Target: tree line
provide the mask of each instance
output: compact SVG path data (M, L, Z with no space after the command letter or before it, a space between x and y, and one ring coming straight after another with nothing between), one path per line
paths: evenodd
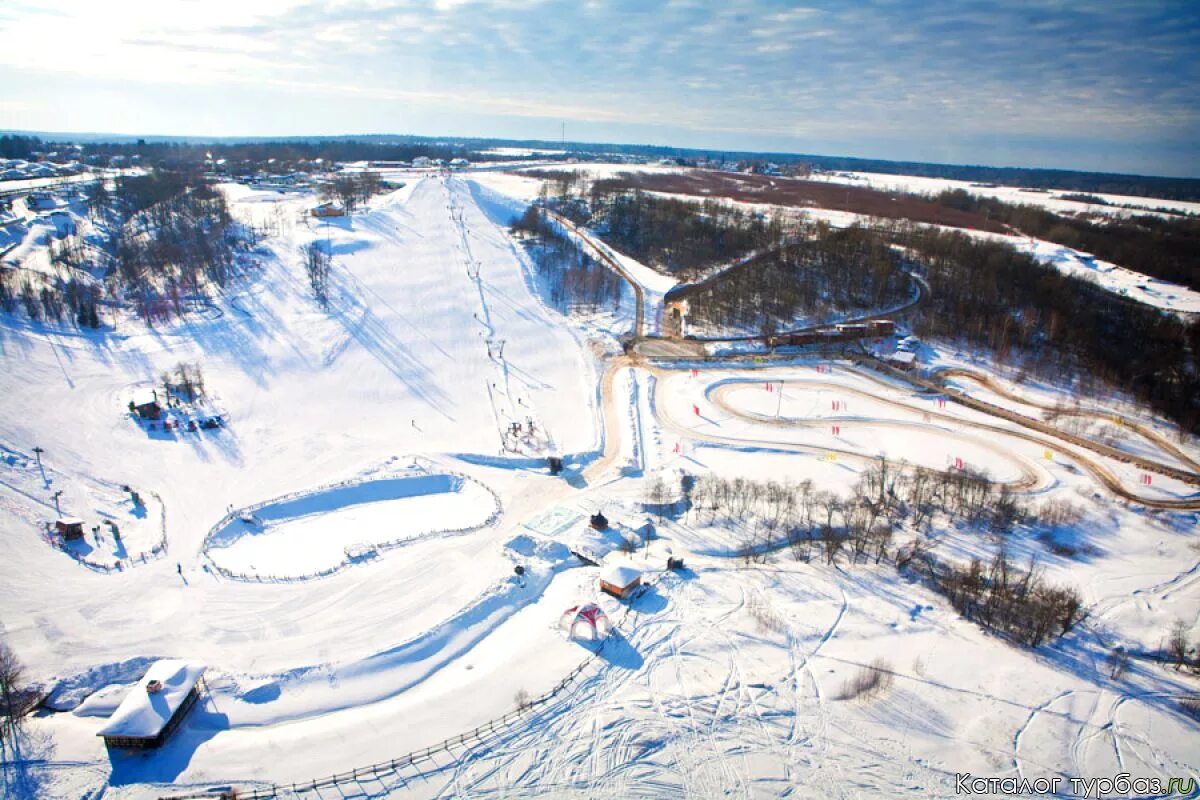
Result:
M722 275L720 279L703 285L688 295L690 322L709 330L739 330L768 334L793 326L802 318L808 324L832 322L849 315L899 305L911 297L911 279L904 273L902 256L882 239L857 226L837 230L820 222L806 227L804 235L790 237L784 245Z
M777 218L714 200L698 203L662 197L640 191L626 191L622 181L614 180L589 182L581 173L544 173L558 193L545 201L557 211L576 223L589 225L608 244L666 273L686 278L714 266L725 264L755 251L779 245L784 229Z
M660 477L646 485L645 509L661 515L682 513L686 522L727 527L739 532L738 552L748 564L766 561L772 552L787 548L797 561L821 559L828 565L892 564L896 569L916 574L945 596L963 616L1033 648L1068 631L1082 618L1083 606L1076 588L1048 583L1033 560L1025 570L1015 567L1005 552L1004 541L1021 525L1035 530L1043 525L1040 509L1031 509L1006 485L991 481L986 474L962 469L933 470L880 460L864 471L846 495L815 489L810 480L798 483L721 477L716 475L683 476L677 495ZM933 553L935 521L987 535L1000 543L994 558L985 566L978 558L964 564L939 560ZM906 529L917 535L899 546L895 536Z
M1049 379L1074 378L1081 392L1092 393L1108 387L1126 392L1191 432L1200 426L1200 320L1190 320L1109 292L1083 277L1067 275L1006 243L900 220L836 229L820 223L793 227L781 246L705 282L688 297L693 330L716 332L734 327L756 333L787 329L801 316L823 323L837 314L898 304L909 292L908 271L923 277L932 291L912 317L915 333L989 351L994 360ZM731 253L719 247L736 241L742 253L763 235L759 223L737 213L713 214L707 206L634 193L608 201L618 214L592 212L596 201L587 203L592 219L609 225L607 237L613 246L645 259L656 252L646 244L662 234L696 237L688 252ZM612 219L635 221L614 235ZM769 238L778 245L783 236L773 232Z
M95 232L86 240L75 232L49 248L52 262L65 268L65 275L49 276L17 270L0 270L0 307L12 312L19 301L31 319L61 321L70 318L81 326L100 327L98 307L104 297L130 304L144 320L151 322L184 312L188 300L205 296L212 288L223 288L232 277L235 253L245 245L243 229L234 223L222 194L195 173L154 170L145 175L123 176L113 181L97 181L85 187L85 206Z
M877 234L905 246L915 269L924 274L932 293L915 317L914 330L921 335L987 348L996 362L1016 364L1024 371L1054 379L1074 375L1083 394L1108 386L1125 391L1179 424L1185 430L1196 430L1200 422L1200 320L1186 321L1171 313L1115 295L1087 280L1065 274L1002 242L979 240L957 232L907 225L876 228Z
M1025 234L1089 253L1098 258L1147 275L1200 290L1200 218L1190 217L1176 219L1147 214L1124 217L1106 217L1101 221L1062 215L1034 205L1007 203L998 199L970 194L961 188L942 192L933 199L944 207L981 213Z
M618 311L620 307L622 283L618 277L592 257L548 219L537 206L531 205L512 225L512 231L525 239L532 264L539 283L543 288L551 306L562 313L578 310L590 312L607 309Z
M462 157L475 161L484 157L474 149L460 144L429 141L363 137L365 138L291 139L240 141L170 141L139 139L83 142L79 154L81 158L96 157L106 160L115 156L138 157L143 165L173 170L200 169L206 164L224 159L232 174L248 174L260 168L277 173L319 160L325 163L364 161L409 161L419 156L448 159ZM67 144L32 136L0 135L0 157L29 159L34 152L45 152L60 149Z

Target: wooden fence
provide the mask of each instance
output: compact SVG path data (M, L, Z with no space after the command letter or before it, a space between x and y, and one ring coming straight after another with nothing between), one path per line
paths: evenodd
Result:
M308 496L385 479L380 477L359 477L283 495L245 507L227 512L206 534L203 541L202 550L207 557L208 568L213 572L229 580L263 583L297 583L332 576L352 566L353 561L349 558L331 567L302 575L284 576L239 573L216 564L208 553L210 540L217 532L233 522L237 518L274 504L286 502ZM487 519L476 525L460 528L449 528L430 531L411 537L371 544L377 550L388 550L417 543L434 537L461 535L487 527L495 523L503 511L499 498L487 487L467 475L446 470L439 470L439 474L445 474L478 484L490 493L496 500L495 508ZM425 466L420 466L421 474L434 474ZM403 473L386 477L401 478Z

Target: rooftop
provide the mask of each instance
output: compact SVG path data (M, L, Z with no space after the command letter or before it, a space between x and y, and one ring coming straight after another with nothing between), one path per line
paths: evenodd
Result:
M157 402L157 398L155 390L151 388L141 389L135 392L132 399L135 406L149 405Z
M158 736L202 677L206 666L181 660L159 660L152 665L124 699L97 735L114 737L151 738ZM146 690L150 681L160 681L161 689L152 693Z
M600 579L606 583L619 587L624 588L629 586L641 578L642 573L634 567L623 565L613 565L605 568L601 573Z

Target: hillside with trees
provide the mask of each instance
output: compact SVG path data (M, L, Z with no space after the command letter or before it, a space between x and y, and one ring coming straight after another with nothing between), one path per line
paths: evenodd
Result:
M1038 206L1006 203L1000 200L971 194L961 189L944 191L934 198L940 205L961 211L982 214L1022 233L1089 253L1101 259L1150 276L1200 290L1200 218L1171 219L1148 214L1098 220L1060 215Z
M537 206L529 206L524 214L511 225L512 231L522 237L544 296L552 307L563 313L578 311L588 313L606 310L619 311L621 299L621 280L584 251L574 240L569 238L555 225L549 221Z
M232 220L222 194L194 173L151 170L148 174L123 176L112 182L97 181L86 186L84 203L91 226L88 234L73 233L50 245L50 262L60 268L57 275L43 275L16 270L0 271L0 307L13 311L19 298L30 319L62 321L65 317L92 328L100 325L98 306L102 300L131 307L148 323L182 313L187 305L225 287L234 273L235 253L247 246L245 231Z

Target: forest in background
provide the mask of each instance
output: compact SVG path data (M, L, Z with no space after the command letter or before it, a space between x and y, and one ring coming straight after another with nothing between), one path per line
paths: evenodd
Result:
M1092 254L1098 258L1150 276L1200 290L1200 218L1192 217L1170 219L1151 214L1091 219L1057 214L1039 206L1006 203L998 199L980 196L959 189L942 192L933 199L945 207L982 214L1024 234Z
M898 220L838 229L822 224L798 223L785 232L779 222L710 201L700 203L623 190L609 182L590 183L564 175L552 187L561 194L543 201L589 225L614 247L666 272L684 274L759 252L744 266L724 271L689 296L691 328L699 335L714 335L734 326L759 334L788 329L798 317L820 322L865 309L886 308L909 296L909 271L927 281L931 293L909 319L918 335L986 351L994 361L1054 380L1077 380L1083 393L1092 394L1107 386L1129 393L1188 430L1200 429L1200 319L1181 317L1113 294L1085 279L1065 274L1002 241L982 240L960 232ZM662 231L688 239L686 248L667 250L658 243Z

